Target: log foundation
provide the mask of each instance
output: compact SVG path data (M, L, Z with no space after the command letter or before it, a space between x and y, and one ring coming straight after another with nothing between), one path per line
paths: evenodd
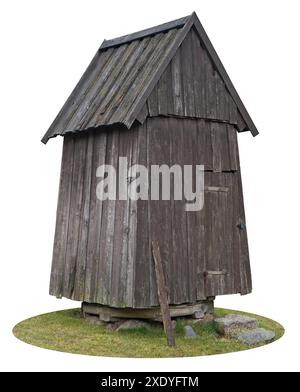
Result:
M145 319L157 321L162 321L160 307L146 308L115 308L98 304L94 304L83 302L82 305L82 314L84 318L97 317L102 321L107 322L112 322L121 319ZM172 305L169 306L171 318L183 317L188 316L198 319L204 318L205 315L212 315L214 307L214 297L211 297L206 300L198 302L194 304Z

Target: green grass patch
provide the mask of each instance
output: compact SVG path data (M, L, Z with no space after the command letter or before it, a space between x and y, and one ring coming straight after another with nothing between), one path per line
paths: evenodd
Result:
M146 329L141 329L113 332L106 330L105 326L93 325L80 317L80 309L69 309L40 315L23 321L16 325L13 330L13 334L19 339L29 344L48 349L64 352L97 356L122 357L140 357L149 358L198 356L219 354L246 350L258 346L248 346L237 341L219 336L216 332L213 323L201 326L193 323L193 327L198 336L194 339L185 339L184 334L184 325L192 322L181 318L177 323L175 334L176 342L176 348L168 347L163 329L159 324L151 326L150 330ZM260 316L238 311L215 308L215 316L220 317L230 313L243 314L255 317L258 321L260 327L274 331L276 335L274 340L279 339L284 333L283 327L275 321Z

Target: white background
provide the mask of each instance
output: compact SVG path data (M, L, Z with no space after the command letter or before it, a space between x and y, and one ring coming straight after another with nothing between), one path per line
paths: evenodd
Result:
M1 299L0 324L0 370L131 371L170 370L218 371L300 370L299 352L300 232L299 202L300 198L299 175L300 140L299 120L300 64L299 47L300 25L299 1L221 0L108 1L16 1L1 1L0 20L0 44L1 137L0 141L1 177L1 247L0 295ZM208 357L176 359L115 359L67 354L32 347L15 339L11 332L14 325L21 320L37 314L79 305L71 301L54 299L48 295L48 288L56 210L62 139L57 137L45 146L39 141L103 40L129 33L190 14L195 9L253 119L261 133L254 139L250 133L239 134L239 139L248 233L254 285L253 294L244 297L232 296L218 298L215 305L258 313L279 321L286 327L286 334L282 339L266 347L245 352Z

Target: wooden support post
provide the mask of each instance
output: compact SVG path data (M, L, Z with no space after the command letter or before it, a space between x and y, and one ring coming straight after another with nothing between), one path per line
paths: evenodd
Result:
M158 297L160 305L162 318L165 332L167 337L167 341L169 346L175 346L175 341L174 332L172 326L171 318L170 313L168 302L167 291L163 269L160 251L158 241L152 241L152 252L155 266L156 278L158 293Z

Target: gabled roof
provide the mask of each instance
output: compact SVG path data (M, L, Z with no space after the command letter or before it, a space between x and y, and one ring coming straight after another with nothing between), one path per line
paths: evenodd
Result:
M192 27L194 27L233 99L249 131L256 137L258 132L209 39L195 13L189 16L132 34L110 40L104 40L89 66L41 141L46 143L48 139L57 135L63 135L69 132L78 132L97 127L114 124L123 124L129 129L137 118L148 97L180 45Z

